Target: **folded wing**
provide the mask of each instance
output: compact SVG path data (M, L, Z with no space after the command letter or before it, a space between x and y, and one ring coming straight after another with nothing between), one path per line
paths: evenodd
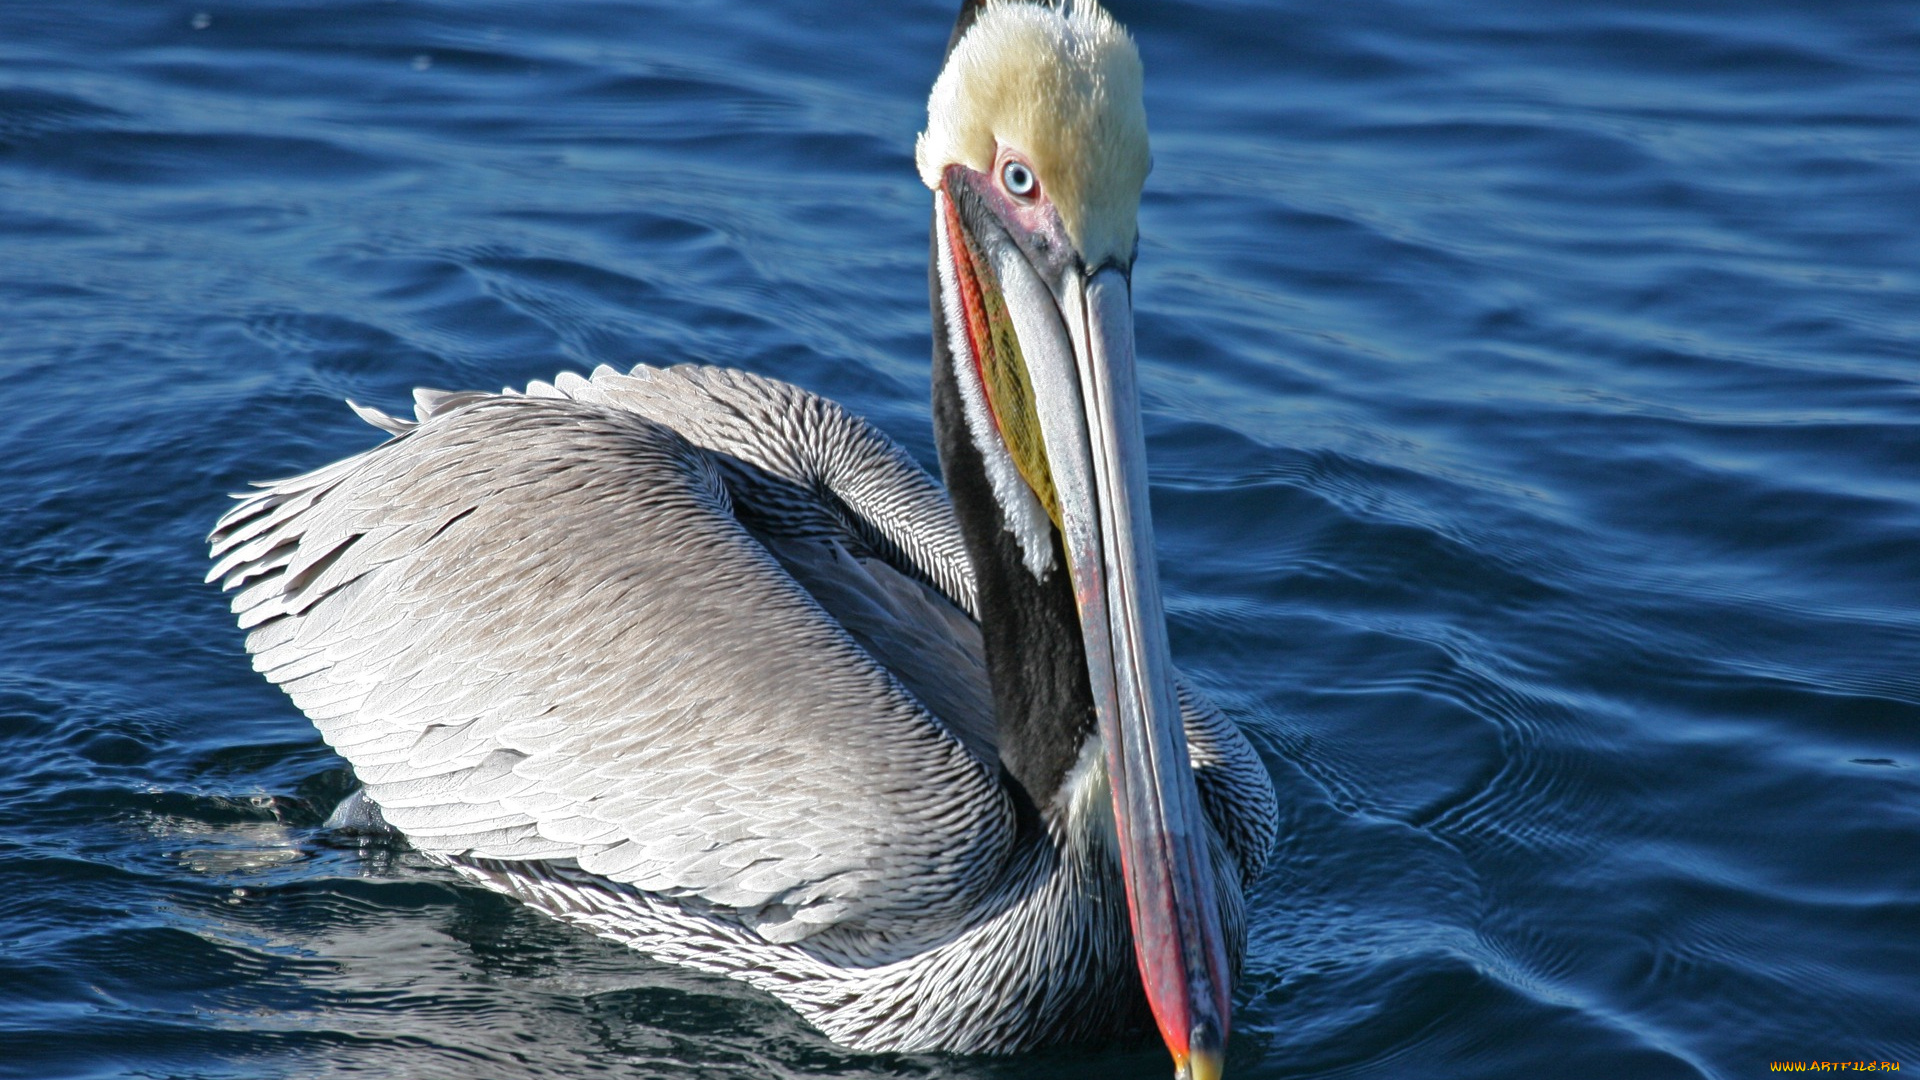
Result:
M280 685L351 764L387 817L421 849L444 856L559 861L736 919L773 942L820 936L906 945L960 921L999 872L1013 840L1013 813L998 779L965 561L939 488L884 436L819 399L768 381L703 369L641 370L533 386L526 395L426 395L416 424L362 411L398 434L373 450L250 494L213 532L214 577L230 590L258 670Z

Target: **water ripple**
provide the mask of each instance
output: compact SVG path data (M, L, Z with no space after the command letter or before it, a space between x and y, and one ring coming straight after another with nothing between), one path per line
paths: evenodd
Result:
M1920 1060L1912 971L1920 964L1920 546L1915 340L1920 340L1920 15L1885 2L1696 4L1113 1L1143 48L1155 144L1134 286L1157 529L1174 646L1184 669L1249 729L1282 793L1282 840L1252 899L1252 943L1228 1068L1232 1076L1745 1076L1771 1059ZM951 3L739 4L389 0L178 6L99 0L85 9L14 3L0 52L0 342L14 405L0 429L0 742L0 1073L51 1076L852 1076L1164 1076L1153 1047L1077 1048L1015 1060L847 1054L746 988L661 967L467 887L404 849L330 839L317 828L352 778L304 719L248 668L222 598L201 584L204 533L234 488L363 449L379 438L339 398L403 409L411 387L488 388L637 360L736 364L832 394L933 462L927 419L926 198L910 159Z

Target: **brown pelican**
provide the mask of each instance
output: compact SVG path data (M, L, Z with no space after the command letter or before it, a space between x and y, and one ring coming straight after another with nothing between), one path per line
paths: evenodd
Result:
M865 1049L1000 1052L1157 1026L1183 1077L1219 1076L1233 981L1245 941L1243 890L1262 865L1276 829L1272 783L1239 730L1185 686L1171 664L1154 554L1133 348L1130 276L1148 151L1136 47L1098 5L971 0L963 7L915 154L933 201L934 416L946 492L878 429L805 390L738 371L695 366L596 371L495 394L417 391L414 421L354 406L394 437L371 450L243 496L209 538L257 669L288 692L365 785L341 815L383 821L459 874L659 959L742 980L773 994L842 1045Z

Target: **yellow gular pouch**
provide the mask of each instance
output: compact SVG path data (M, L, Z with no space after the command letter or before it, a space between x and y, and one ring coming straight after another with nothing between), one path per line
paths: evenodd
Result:
M1035 397L1014 324L1007 309L994 269L961 224L950 198L947 204L947 224L956 278L963 298L969 341L991 414L1018 470L1057 528L1061 528L1061 515L1035 404Z

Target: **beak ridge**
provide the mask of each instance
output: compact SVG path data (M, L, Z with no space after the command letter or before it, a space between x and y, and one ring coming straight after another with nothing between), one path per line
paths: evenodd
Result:
M1075 261L1046 276L1009 237L982 236L979 253L990 265L1030 386L1048 482L1077 606L1098 730L1104 749L1137 967L1160 1032L1183 1076L1217 1080L1227 1031L1231 976L1211 863L1211 832L1199 802L1176 691L1156 562L1135 364L1130 283L1124 271L1111 265L1089 274ZM957 214L950 228L967 229Z
M1229 1017L1230 973L1214 887L1208 829L1195 787L1175 686L1158 578L1133 347L1130 284L1119 269L1096 272L1081 289L1084 317L1070 320L1080 367L1096 481L1110 671L1103 689L1092 642L1099 619L1083 607L1096 700L1107 747L1138 965L1164 1041L1198 1075L1217 1075Z
M1099 730L1104 743L1137 962L1162 1038L1189 1076L1217 1079L1228 1025L1231 975L1214 887L1208 826L1198 799L1176 691L1157 570L1134 356L1130 283L1122 270L1109 267L1087 276L1071 270L1058 293L1059 313L1068 331L1070 372L1048 361L1056 349L1028 349L1036 397L1047 404L1040 417L1061 512L1062 535L1082 624Z

